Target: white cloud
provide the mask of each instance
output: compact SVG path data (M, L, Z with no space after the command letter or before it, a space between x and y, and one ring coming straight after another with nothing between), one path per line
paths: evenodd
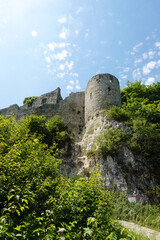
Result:
M150 73L152 69L154 69L156 65L156 62L154 61L152 61L148 63L144 66L143 67L143 74L146 75Z
M141 73L140 68L135 69L132 73L133 79L138 79L136 80L141 79Z
M72 70L74 63L72 60L70 63L66 62L66 66L67 66L69 70Z
M63 50L63 51L54 55L54 59L61 61L61 60L65 60L68 55L68 54L67 50Z
M58 21L58 22L63 24L66 23L66 17L61 17L63 18L59 18Z
M133 51L137 51L139 47L140 47L144 44L141 42L139 43L133 47Z
M78 73L69 73L70 76L74 77L78 77L79 76Z
M81 87L78 85L76 85L76 89L79 90L81 90Z
M32 31L31 33L32 37L37 37L38 35L37 31L33 30Z
M51 43L47 44L47 48L48 47L50 51L54 51L55 47L56 47L56 43L52 42L54 43Z
M157 61L157 66L155 67L159 68L160 66L160 60Z
M70 91L74 89L79 90L81 90L80 83L79 85L79 80L77 79L75 80L70 80L68 85L67 86L67 90Z
M64 64L60 64L59 69L63 71L65 69L65 65Z
M146 40L149 40L151 38L148 36L147 35Z
M51 63L51 61L50 57L45 57L46 62L49 64Z
M66 87L68 91L69 91L73 90L73 86L69 85L66 86L68 87Z
M66 89L69 93L70 92L74 90L80 90L81 88L79 84L79 82L77 82L78 74L79 73L74 72L74 62L72 59L72 52L75 47L77 50L77 45L68 43L64 41L60 42L61 43L54 42L46 43L48 44L42 43L41 45L43 52L46 64L46 69L49 74L51 74L55 76L55 80L60 81L66 82Z
M74 81L72 80L70 80L69 83L73 85L74 85Z
M153 83L155 80L155 78L153 77L149 77L145 83L145 85L149 85Z
M46 46L43 44L42 42L41 47L43 47L45 49L44 52L44 54L47 54L47 52L48 48L49 50L49 51L53 51L57 48L64 48L69 46L71 44L64 42L59 43L53 42L49 43L46 45ZM46 48L47 45L47 49L48 47L47 51Z
M153 51L149 51L148 54L150 59L154 57L153 56L155 55L155 52Z
M118 45L122 45L122 41L120 39L118 42Z
M79 84L79 82L80 81L76 80L76 84L75 87L77 90L81 90L81 88Z
M85 33L85 34L86 39L89 35L88 33Z
M147 53L143 53L142 55L143 59L147 59L148 57Z
M157 47L160 49L160 42L156 42L155 45Z
M139 51L139 48L144 44L141 42L139 43L133 47L133 49L131 53L131 55L135 55L135 53Z
M80 14L79 13L84 10L84 8L83 7L79 7L76 12L76 14Z
M78 35L79 34L79 30L75 30L75 34Z
M122 80L123 79L127 79L128 75L121 75Z
M86 29L85 37L87 38L89 35L89 29Z
M142 59L140 57L139 59L135 59L134 63L136 67L137 64L142 62Z
M67 74L65 72L61 73L58 73L57 76L58 78L62 78Z
M125 67L127 68L124 68L123 72L128 72L132 69L129 67Z
M66 28L63 28L62 32L59 34L59 37L63 39L66 39L68 31Z

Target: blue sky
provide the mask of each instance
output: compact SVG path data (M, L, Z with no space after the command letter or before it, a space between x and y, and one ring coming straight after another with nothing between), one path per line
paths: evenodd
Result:
M158 0L50 0L0 0L0 109L8 106L14 104L22 105L23 99L28 96L39 96L45 93L60 87L63 98L69 95L70 92L83 91L91 77L99 73L109 73L114 75L119 79L121 88L125 86L127 80L133 81L140 78L145 84L151 84L160 80L160 1Z

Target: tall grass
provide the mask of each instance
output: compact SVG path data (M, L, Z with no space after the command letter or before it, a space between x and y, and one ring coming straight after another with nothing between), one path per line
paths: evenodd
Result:
M112 194L113 204L113 217L116 219L130 221L137 223L146 227L149 227L158 231L160 231L160 207L157 205L148 205L150 204L142 205L140 202L136 203L131 203L127 200L127 196L121 193L115 192Z

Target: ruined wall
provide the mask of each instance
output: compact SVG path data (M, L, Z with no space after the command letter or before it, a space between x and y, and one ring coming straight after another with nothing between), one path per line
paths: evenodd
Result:
M3 116L10 115L14 115L15 118L18 119L18 115L20 107L16 104L15 104L13 105L12 105L7 108L1 109L0 111L0 115L5 115Z
M84 125L84 92L78 92L76 93L72 93L67 97L63 100L61 101L57 104L45 104L37 108L32 108L32 112L38 115L45 115L47 119L55 115L60 115L64 122L68 127L68 128L72 133L75 136L81 132Z
M13 115L17 120L21 118L31 114L42 115L46 116L47 119L56 115L60 115L64 122L72 133L75 136L81 132L84 125L84 92L71 93L68 97L63 100L60 94L60 89L56 89L56 90L50 93L42 95L43 96L39 97L31 107L24 105L20 107L17 105L11 105L10 107L0 110L0 115ZM47 103L43 104L41 104L42 100L44 99L47 98Z
M94 120L93 125L98 118L99 112L104 109L109 109L113 105L121 106L121 101L119 83L118 79L112 75L108 74L98 74L90 79L87 85L85 93L83 92L71 93L68 97L63 100L62 99L60 91L60 88L46 94L44 94L38 98L33 102L32 106L24 105L20 107L17 105L13 105L7 108L0 110L0 115L5 115L14 114L15 118L19 119L28 115L32 114L43 115L49 118L57 114L61 116L65 123L74 135L81 133L83 127L90 119ZM98 121L97 126L98 128Z
M46 94L41 95L41 96L34 101L32 107L34 107L35 108L40 106L44 104L57 104L60 100L61 102L62 98L60 92L60 88L57 88L57 89L53 91Z
M108 109L113 105L120 106L121 108L121 100L120 93L119 82L117 78L110 74L99 74L91 78L87 85L85 93L85 123L89 120L94 117L94 115L98 112L103 109Z

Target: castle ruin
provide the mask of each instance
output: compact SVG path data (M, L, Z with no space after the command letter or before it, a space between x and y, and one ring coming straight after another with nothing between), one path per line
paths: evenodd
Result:
M44 94L39 97L33 102L32 106L28 105L24 105L20 107L16 104L9 106L11 107L5 108L0 110L0 115L8 115L12 114L17 120L30 114L43 115L47 118L53 117L55 115L60 115L64 122L72 132L74 136L75 135L79 134L82 130L85 124L86 123L101 111L104 109L109 109L112 105L121 106L121 100L120 93L119 82L117 78L110 74L98 74L90 79L87 85L85 92L70 93L70 95L63 100L60 92L60 88L48 93Z
M94 141L106 127L125 129L124 124L118 122L110 119L101 114L102 110L108 110L113 105L121 107L121 101L119 83L117 78L110 74L98 74L90 79L84 92L69 93L71 94L63 100L59 88L53 91L42 95L35 100L32 105L24 105L20 107L16 104L0 110L0 115L13 115L17 120L31 114L44 115L47 119L56 115L60 115L66 125L74 138L74 142L72 148L72 155L67 157L65 154L63 157L63 163L60 169L61 173L67 176L72 176L72 174L84 174L88 176L89 172L93 171L96 164L100 165L103 178L107 186L111 187L115 186L120 190L124 191L130 195L136 192L137 198L143 202L149 200L148 196L145 193L152 187L157 185L155 178L150 173L150 167L147 167L146 160L143 156L135 154L128 148L122 145L120 146L118 154L114 157L110 155L105 156L87 156L87 153L92 150L92 146L94 146ZM132 173L126 171L131 164L132 168ZM146 180L146 176L151 176L148 178ZM142 184L142 179L144 179Z

